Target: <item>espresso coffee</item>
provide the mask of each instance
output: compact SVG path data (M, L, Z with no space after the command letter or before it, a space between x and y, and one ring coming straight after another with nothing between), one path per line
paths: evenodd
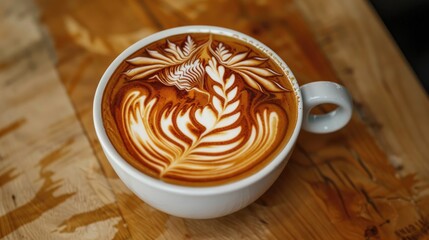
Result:
M140 49L132 54L115 69L103 93L102 112L103 123L110 141L117 151L130 165L149 176L174 184L189 186L210 186L228 183L239 180L256 172L268 164L285 146L294 130L297 120L297 99L287 74L267 50L246 40L220 34L204 33L192 33L171 36L152 43Z

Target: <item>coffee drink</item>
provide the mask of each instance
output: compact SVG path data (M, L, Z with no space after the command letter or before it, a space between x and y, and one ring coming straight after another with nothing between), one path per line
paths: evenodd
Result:
M118 153L132 166L145 174L169 183L188 186L210 186L228 183L242 179L256 172L273 160L286 144L295 128L297 120L297 99L290 80L276 59L270 56L265 49L242 38L210 33L191 33L170 36L147 45L132 54L116 68L105 88L102 101L102 116L107 135Z

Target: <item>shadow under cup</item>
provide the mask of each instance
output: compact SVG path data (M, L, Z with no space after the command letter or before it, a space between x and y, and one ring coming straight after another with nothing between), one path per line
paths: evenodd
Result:
M301 93L292 73L284 62L266 46L255 39L233 30L208 26L188 26L166 30L152 35L132 45L115 59L101 78L94 100L94 125L103 150L113 168L124 183L147 204L167 213L184 218L212 218L227 215L249 205L265 192L279 176L289 159L301 126L302 112Z

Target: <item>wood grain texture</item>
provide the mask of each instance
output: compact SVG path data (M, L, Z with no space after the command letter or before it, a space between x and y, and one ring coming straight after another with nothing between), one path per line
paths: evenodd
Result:
M55 47L55 56L45 53L46 63L56 59L60 77L70 97L85 131L103 169L95 171L97 164L93 163L89 168L98 173L98 178L92 179L91 184L104 184L103 173L106 177L116 197L108 195L110 200L83 211L70 210L68 215L55 223L59 233L82 237L85 233L83 226L100 226L91 233L107 233L107 229L115 229L132 239L238 239L416 239L428 236L429 222L428 170L424 157L427 150L420 146L418 154L408 155L414 150L412 141L427 141L425 137L415 133L426 133L427 127L413 126L412 118L427 119L428 113L404 104L397 104L396 94L413 103L426 102L415 82L407 84L392 80L406 91L384 83L375 77L388 75L391 60L404 78L412 76L386 34L377 30L380 26L364 2L350 1L331 8L322 1L306 0L302 2L288 0L230 1L163 0L159 1L139 0L115 1L66 1L38 0L37 4ZM358 104L351 123L344 129L334 134L316 135L303 132L290 162L274 186L252 205L232 215L212 220L192 220L176 218L153 209L130 192L114 173L104 156L95 135L92 122L92 100L98 80L111 61L129 44L158 30L187 24L208 24L232 28L255 37L268 45L286 61L301 84L318 80L329 80L343 83L349 87ZM374 27L381 41L377 47L390 44L391 53L380 63L375 64L381 69L372 76L366 72L364 63L346 71L339 71L354 53L364 59L369 56L372 63L379 61L371 52L373 39L365 37L362 41L369 47L360 51L337 43L335 51L326 51L321 30L316 30L318 21L324 26L340 24L362 27L361 20ZM93 195L92 190L61 192L55 188L65 182L71 185L81 183L79 178L58 182L58 175L49 175L58 162L48 156L43 162L49 165L45 168L36 164L29 167L38 174L41 181L33 192L46 191L53 203L62 206L78 195L83 199ZM53 140L64 128L74 136L73 140L64 139L43 155L64 158L71 155L71 150L60 145L72 141L69 146L79 145L81 155L90 150L75 138L85 139L83 132L77 133L73 116L51 124L43 141ZM22 110L16 109L1 122L5 133L0 140L14 137L29 124L30 115L22 115ZM14 201L3 189L19 181L23 173L20 164L1 167L0 175L6 184L2 186L2 196L8 201L0 206L12 206ZM24 71L25 63L18 65L20 69L11 68L10 61L2 61L1 68L7 70L6 82ZM322 15L335 15L346 9L353 9L354 2L361 15L345 14L340 18L325 22ZM8 100L11 104L24 104L39 95L33 89L18 93L30 97ZM371 135L375 122L362 119L362 113L372 112L370 119L376 119L378 126L383 126L384 132ZM407 162L406 171L398 171L391 163L392 156ZM412 131L405 137L412 143L391 145L386 143ZM45 94L41 101L57 112L59 102L52 102ZM21 143L15 138L0 146L6 150ZM395 130L402 120L410 130ZM11 48L6 51L8 57L18 51ZM335 55L339 52L343 62L336 62ZM402 118L401 112L409 113L411 117ZM57 92L58 84L47 89ZM376 112L382 112L383 117L374 118ZM105 222L109 223L103 232L99 232ZM26 40L18 46L30 45ZM356 78L345 75L351 69L352 75ZM23 125L15 124L25 118ZM341 33L350 37L345 29ZM74 164L63 169L73 169ZM375 82L376 88L368 87ZM17 130L9 131L10 125ZM376 140L387 144L378 145ZM355 30L361 36L364 32ZM60 177L71 176L63 173Z
M124 239L129 237L128 229L124 225L115 198L85 135L66 92L61 83L51 57L48 43L41 31L36 8L31 1L0 1L0 32L2 36L0 58L0 189L0 238L9 239ZM91 213L91 220L75 217L86 213Z
M328 58L334 70L352 92L360 118L364 121L378 143L385 151L390 162L394 166L397 176L408 181L419 181L427 183L429 179L429 124L429 103L427 95L385 27L375 12L366 1L358 0L343 1L333 0L323 1L307 0L297 2L323 51ZM420 220L407 222L396 232L399 238L427 238L429 224L428 220L429 213L427 195L429 190L427 186L416 188L410 200L420 209Z
M428 159L429 151L427 147L429 143L429 103L427 95L385 27L372 8L364 0L352 0L348 1L334 0L321 1L315 0L305 0L296 2L304 14L320 46L329 59L334 70L344 83L352 92L360 116L386 151L390 160L400 174L404 175L418 171L425 180L429 180L429 163Z

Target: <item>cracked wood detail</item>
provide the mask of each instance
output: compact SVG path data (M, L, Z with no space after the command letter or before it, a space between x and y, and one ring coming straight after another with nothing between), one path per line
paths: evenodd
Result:
M46 44L50 41L42 32L35 5L29 0L9 1L0 1L0 32L8 34L0 42L0 108L1 112L0 119L0 239L129 239L129 232L117 207L116 200L85 135L66 92L58 77L50 50ZM90 218L83 219L76 217L90 212Z

